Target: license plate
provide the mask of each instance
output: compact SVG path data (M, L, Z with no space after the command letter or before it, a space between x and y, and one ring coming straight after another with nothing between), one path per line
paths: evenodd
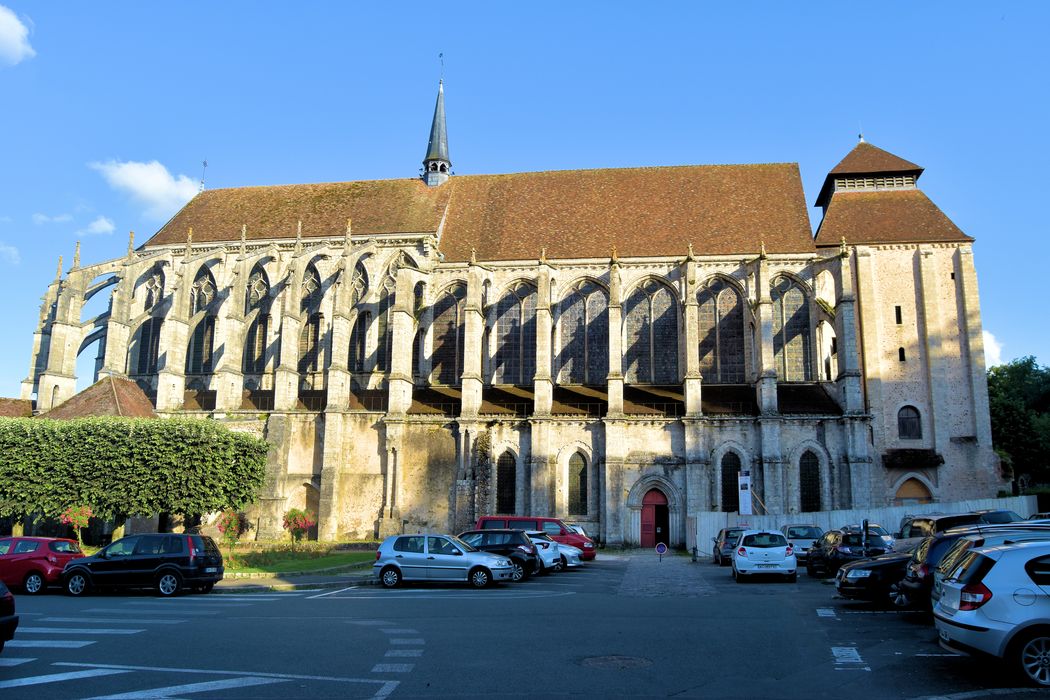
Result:
M950 638L946 631L943 630L939 630L939 637L942 641L949 642Z
M216 573L217 571L217 567L208 567L204 569L205 573Z
M758 568L775 568L778 566L775 564L758 564Z

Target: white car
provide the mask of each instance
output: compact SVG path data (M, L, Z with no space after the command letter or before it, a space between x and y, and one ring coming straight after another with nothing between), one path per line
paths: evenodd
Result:
M526 534L535 546L539 557L541 566L540 573L548 573L561 570L564 568L560 551L561 545L553 540L543 531L527 531Z
M797 562L793 547L782 532L774 530L745 530L741 534L732 558L732 576L739 583L751 576L765 574L783 575L790 583L797 579Z
M1050 688L1050 571L1050 541L1030 541L1012 544L972 549L948 574L942 583L942 593L933 610L941 646L950 651L963 654L978 652L1001 658L1033 684Z
M559 543L559 551L561 558L563 568L576 568L583 566L582 550L574 546L562 543Z

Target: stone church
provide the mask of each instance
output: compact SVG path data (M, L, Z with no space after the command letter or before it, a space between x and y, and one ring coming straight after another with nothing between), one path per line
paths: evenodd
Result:
M405 531L458 531L483 513L549 514L582 524L606 544L651 544L654 526L645 509L655 504L674 544L684 544L687 518L705 511L737 511L740 471L750 472L756 511L779 514L994 496L1001 479L992 447L973 242L917 187L923 168L861 140L828 174L815 201L823 216L814 237L797 163L629 168L454 176L447 139L443 89L440 85L420 178L203 190L142 246L116 260L60 269L46 292L22 395L44 413L75 395L77 355L94 351L96 376L125 377L137 383L161 416L196 416L254 432L273 443L266 486L253 511L259 537L279 535L281 515L292 506L317 512L319 539L370 538ZM85 319L84 303L98 293L110 295L108 311Z

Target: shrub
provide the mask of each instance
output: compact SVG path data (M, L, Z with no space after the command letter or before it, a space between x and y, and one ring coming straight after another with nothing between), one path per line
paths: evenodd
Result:
M217 528L221 534L224 541L231 551L242 535L248 531L249 525L247 519L243 514L231 509L223 512L220 516L217 523Z
M82 546L83 544L81 532L81 528L87 527L93 515L91 507L86 505L80 506L70 506L60 515L60 523L72 526L75 530L78 542Z
M308 531L317 524L315 519L311 515L305 511L297 508L292 508L285 513L283 520L283 526L291 535L295 542L299 542Z

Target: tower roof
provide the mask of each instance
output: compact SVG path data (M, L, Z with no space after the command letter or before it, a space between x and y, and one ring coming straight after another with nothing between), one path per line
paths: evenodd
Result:
M922 167L888 152L862 140L828 173L814 206L826 206L833 190L835 176L855 175L914 174L917 178L923 171Z
M438 94L435 107L430 134L427 153L423 163L435 160L450 162L448 147L445 114L443 87L443 81L440 81Z

